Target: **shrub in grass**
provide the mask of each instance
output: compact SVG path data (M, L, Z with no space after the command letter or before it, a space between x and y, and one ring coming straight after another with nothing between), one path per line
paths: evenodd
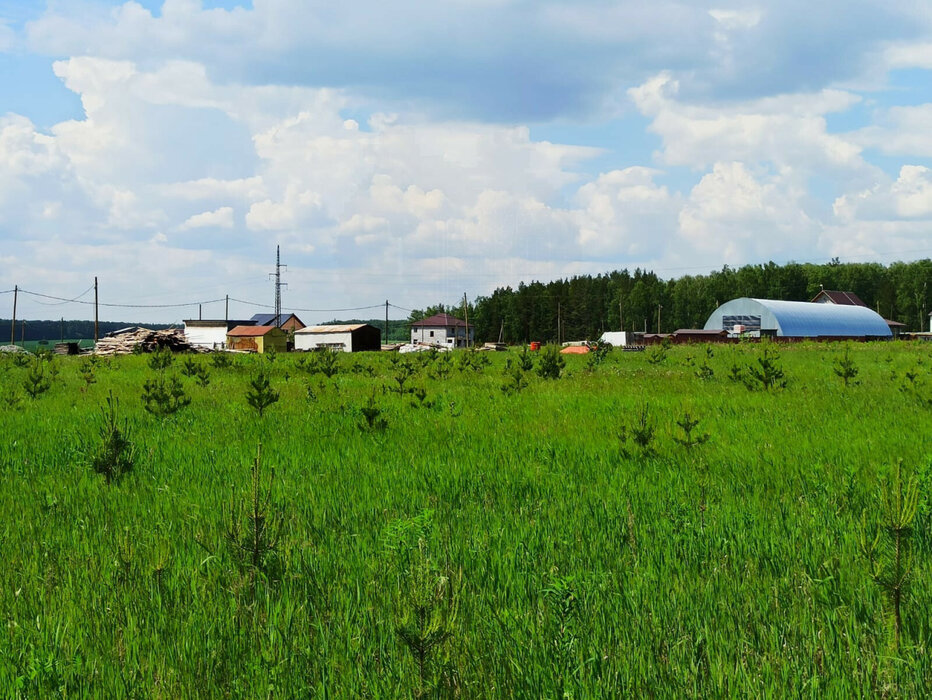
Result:
M96 382L95 364L86 359L81 365L80 370L81 377L85 384L82 391L86 391L89 389L90 385Z
M154 352L150 354L148 361L149 367L154 371L162 372L167 369L173 364L174 360L173 354L168 348L160 347ZM136 348L141 348L141 345L137 345Z
M106 401L106 405L102 410L103 421L101 425L99 443L90 458L91 465L96 472L103 475L107 484L118 480L125 474L131 471L134 465L135 457L135 449L129 438L128 426L125 420L121 422L118 417L118 401L114 398L111 390Z
M245 396L247 403L255 409L261 418L268 407L279 401L280 394L272 388L268 373L260 370L258 374L250 381L250 387Z
M328 348L321 348L315 351L316 359L316 371L324 374L327 378L331 378L340 372L340 366L338 353Z
M282 512L271 502L275 473L274 467L270 472L267 483L263 486L262 479L261 443L259 443L251 469L250 491L247 499L237 500L234 486L231 498L224 535L229 548L240 569L248 572L254 599L258 574L268 572L271 558L276 551L279 543L283 520Z
M850 346L846 344L844 354L840 357L836 359L833 365L833 371L836 376L842 379L846 388L852 383L857 384L856 378L859 373L859 369L850 357Z
M394 386L390 386L389 390L400 395L412 392L412 389L406 385L415 372L414 364L406 358L395 364L395 372L392 378L395 383Z
M510 366L506 365L504 372L504 380L501 386L502 391L507 395L518 393L528 386L528 382L523 371L517 366Z
M417 554L412 566L405 573L402 591L396 603L395 633L409 653L415 664L417 680L413 693L415 698L423 698L434 693L443 693L441 667L438 658L444 646L454 635L458 609L458 589L461 579L437 567L426 552L426 544L422 539L418 545Z
M517 365L522 371L527 372L531 371L534 366L534 357L525 344L517 355Z
M193 358L187 357L182 362L181 372L184 376L189 377L195 376L200 365Z
M148 413L161 418L174 414L191 403L191 399L187 395L179 379L174 376L168 376L164 372L160 372L155 376L149 379L144 384L142 398L144 408Z
M537 369L537 374L544 379L559 379L565 366L565 359L561 353L558 345L547 345L540 353L539 363Z
M700 419L694 418L687 410L680 419L676 419L676 425L681 429L681 435L673 435L674 441L689 450L697 446L704 444L710 437L708 433L694 432L700 423Z
M619 437L622 447L622 453L627 454L626 445L629 437L645 457L654 453L653 443L655 435L655 428L649 412L649 405L645 404L639 410L637 416L630 426L622 425Z
M382 415L382 409L376 404L374 396L371 396L366 405L360 408L360 412L362 420L358 425L361 430L369 432L383 432L388 426L387 420Z
M215 352L211 354L211 363L215 369L225 369L230 367L233 363L233 358L232 354L225 352Z
M904 481L901 462L898 462L894 479L886 483L882 489L877 521L869 525L867 512L862 515L861 550L868 564L870 576L885 595L893 616L895 648L899 650L902 632L902 606L907 597L913 573L913 525L917 511L918 495L918 483L912 476Z
M32 399L36 399L51 388L51 381L45 370L45 364L41 358L36 356L29 371L24 379L23 386L24 390Z
M769 390L773 388L786 388L786 382L785 374L780 364L780 354L770 342L763 342L762 351L755 364L749 365L743 378L746 386L751 390L758 388L765 390Z

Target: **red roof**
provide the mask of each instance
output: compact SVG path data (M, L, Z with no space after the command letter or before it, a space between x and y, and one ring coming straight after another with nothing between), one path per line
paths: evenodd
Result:
M854 292L822 290L812 300L812 302L817 302L821 299L827 299L832 303L842 305L867 306Z
M281 330L275 326L250 326L240 325L228 331L227 335L237 337L254 337L263 336L272 330Z
M414 327L466 327L467 325L465 321L445 313L439 313L429 317L410 324Z

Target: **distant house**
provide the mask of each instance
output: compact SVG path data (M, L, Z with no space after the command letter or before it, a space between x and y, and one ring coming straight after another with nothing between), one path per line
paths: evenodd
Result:
M328 348L335 351L351 352L370 351L379 351L381 347L381 329L367 324L352 324L348 325L326 325L303 328L295 332L295 350L313 350L319 348Z
M472 326L467 326L466 322L445 313L439 313L411 324L411 342L416 343L440 345L451 348L462 348L474 343L474 330Z
M243 350L264 353L273 347L276 352L285 352L287 348L287 333L280 328L273 326L260 326L240 325L227 332L227 348L235 350Z
M275 322L277 316L273 313L264 313L256 314L250 319L256 326L276 326L286 331L294 332L306 327L304 323L293 313L282 312L279 317L279 323Z
M226 347L227 333L238 325L256 325L250 320L199 320L183 320L185 340L190 344L211 349L221 349Z
M839 305L868 307L854 292L824 290L823 288L811 301L814 303L835 304ZM884 319L894 336L898 336L901 331L905 328L905 324L888 319Z
M824 290L823 288L811 301L813 303L824 303L845 305L860 306L867 306L854 292Z

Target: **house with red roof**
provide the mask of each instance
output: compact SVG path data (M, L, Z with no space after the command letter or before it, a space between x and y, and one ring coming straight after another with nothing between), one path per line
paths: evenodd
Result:
M436 345L448 348L465 348L474 344L474 329L464 321L446 313L439 313L432 316L422 319L411 324L411 343Z

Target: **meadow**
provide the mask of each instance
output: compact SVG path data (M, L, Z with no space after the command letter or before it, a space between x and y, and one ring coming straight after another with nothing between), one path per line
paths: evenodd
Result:
M689 347L568 357L558 379L538 375L544 354L493 353L239 356L224 368L208 356L178 356L165 368L150 356L29 360L0 357L0 621L0 697L461 698L736 697L921 697L932 689L932 523L931 346L913 342L780 345L771 358L773 387L752 376L769 344ZM38 373L48 388L30 397ZM165 397L152 399L160 376ZM108 430L108 398L116 415Z

